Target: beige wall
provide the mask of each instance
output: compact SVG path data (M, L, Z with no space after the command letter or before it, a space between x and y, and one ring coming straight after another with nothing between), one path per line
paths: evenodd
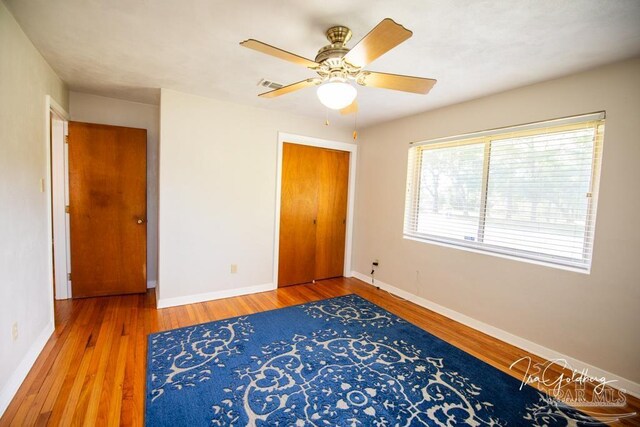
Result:
M160 125L159 292L161 300L237 290L272 283L276 184L276 160L278 131L333 140L349 142L352 129L324 125L324 117L310 118L239 105L163 89L161 93ZM230 274L230 264L238 264L238 274Z
M153 105L127 101L72 91L69 95L69 104L71 120L85 122L147 129L147 277L147 281L155 281L157 277L157 246L158 224L157 220L158 200L158 157L159 109L158 105Z
M640 223L640 58L555 80L521 88L367 128L361 132L356 200L354 255L354 270L364 274L370 273L372 259L380 259L377 279L475 319L635 382L640 382ZM589 275L402 239L408 142L597 111L606 110L607 117L592 271Z
M50 324L52 303L50 267L48 252L50 244L48 236L47 196L40 188L40 180L47 177L47 162L45 118L45 95L50 94L62 107L67 108L67 89L31 43L4 5L0 1L0 362L0 413L1 415L30 365L23 361L37 355L37 345L54 326ZM18 323L19 337L13 342L11 332L14 321Z

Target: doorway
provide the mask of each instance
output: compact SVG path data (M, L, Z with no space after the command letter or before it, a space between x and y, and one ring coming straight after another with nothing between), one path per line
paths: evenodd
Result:
M68 199L67 162L67 154L65 141L68 127L68 113L49 96L46 96L47 139L48 167L48 206L50 210L49 214L50 250L52 299L65 299L70 298L71 294L70 284L68 280L69 263L68 244L68 216L65 211Z
M279 134L276 209L276 230L274 254L274 286L285 286L341 276L351 277L351 249L357 145L281 133ZM292 177L294 185L286 184ZM292 158L291 153L297 153Z

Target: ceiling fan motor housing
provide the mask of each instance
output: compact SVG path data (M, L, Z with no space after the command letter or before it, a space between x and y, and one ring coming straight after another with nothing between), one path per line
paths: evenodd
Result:
M350 29L344 26L335 26L328 29L326 33L326 37L330 42L330 44L323 47L319 50L315 60L318 63L324 63L330 67L328 68L337 68L341 66L342 59L349 51L345 44L352 38L352 33Z

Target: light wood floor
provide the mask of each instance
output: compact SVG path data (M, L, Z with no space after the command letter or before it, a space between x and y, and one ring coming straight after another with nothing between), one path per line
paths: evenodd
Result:
M319 282L314 285L300 285L263 293L159 310L155 310L155 294L151 290L147 294L62 301L56 302L56 330L0 421L0 425L139 425L143 424L146 358L146 336L150 333L343 295L355 293L409 321L518 379L522 379L523 370L509 370L511 363L528 353L442 316L396 297L356 279L341 278ZM623 412L639 412L640 400L627 395L627 406ZM640 417L624 420L625 425L640 425ZM543 362L540 358L532 356L533 362Z

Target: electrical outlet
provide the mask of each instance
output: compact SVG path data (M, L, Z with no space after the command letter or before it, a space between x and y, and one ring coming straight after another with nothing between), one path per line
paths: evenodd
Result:
M238 269L238 266L235 264L231 264L230 272L233 274L237 273Z
M18 339L18 323L16 322L14 322L12 326L12 340L15 341Z

